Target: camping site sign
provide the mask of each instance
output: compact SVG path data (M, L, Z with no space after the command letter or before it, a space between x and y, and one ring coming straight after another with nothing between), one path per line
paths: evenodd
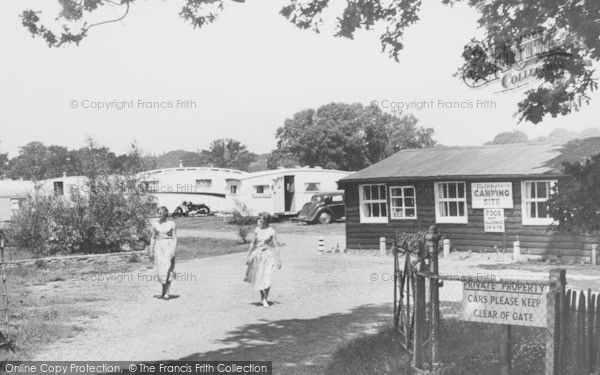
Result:
M550 290L548 285L520 283L499 282L495 281L491 282L465 281L463 285L463 320L477 322L524 326L547 327L547 294Z
M478 209L479 208L513 208L512 182L486 182L484 183L471 183L472 208Z

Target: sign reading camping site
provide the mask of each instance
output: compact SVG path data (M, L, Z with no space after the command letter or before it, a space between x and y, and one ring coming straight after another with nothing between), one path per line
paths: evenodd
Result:
M462 303L463 311L463 320L477 322L512 325L543 327L547 326L547 294L549 290L549 285L544 285L521 283L464 281L463 286L463 299Z
M487 182L485 183L471 183L472 208L478 209L479 208L513 208L512 182Z

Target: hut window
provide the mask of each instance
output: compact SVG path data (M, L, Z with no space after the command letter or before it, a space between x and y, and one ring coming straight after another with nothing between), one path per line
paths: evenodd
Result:
M416 219L416 199L414 186L392 186L390 189L390 211L391 219Z
M62 181L57 181L53 183L54 194L58 196L60 196L64 195L64 185Z
M555 179L551 181L524 181L522 184L522 205L523 225L547 225L552 224L553 220L549 213L547 202L552 192L552 189L556 182Z
M210 179L198 179L200 180L196 180L196 189L207 188L211 188L212 186L212 180Z
M253 197L265 198L270 197L269 185L255 185L254 188L254 192Z
M10 204L11 210L19 210L21 205L20 203L20 199L18 198L11 198L10 200Z
M359 190L360 188L360 209L361 223L384 223L388 222L386 188L385 184L375 184L371 185L360 185Z
M236 194L237 192L237 185L231 185L230 188L230 193L232 194Z
M464 182L437 182L435 188L436 218L436 223L468 223L467 210L467 203L465 191L466 187Z

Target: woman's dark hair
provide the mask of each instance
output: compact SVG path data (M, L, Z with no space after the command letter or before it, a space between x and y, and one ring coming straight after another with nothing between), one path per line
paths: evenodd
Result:
M260 212L258 216L263 222L264 223L268 226L270 222L271 216L268 212Z
M166 213L168 217L169 212L167 208L164 206L160 206L159 208L158 206L157 213L164 211L166 212Z

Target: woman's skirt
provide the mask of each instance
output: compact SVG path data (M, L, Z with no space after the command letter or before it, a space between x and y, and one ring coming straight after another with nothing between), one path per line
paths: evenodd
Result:
M155 276L158 281L163 284L174 279L175 251L175 241L172 239L156 239L154 246L154 266Z
M269 288L270 289L275 262L273 251L269 248L263 249L255 249L255 255L251 257L251 261L247 269L245 281L253 285L256 290L263 290Z

